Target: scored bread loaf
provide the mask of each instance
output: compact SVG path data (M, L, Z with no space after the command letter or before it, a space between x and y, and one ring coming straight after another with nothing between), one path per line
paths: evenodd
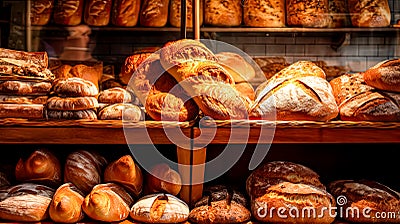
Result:
M141 108L135 105L131 104L118 103L116 104L112 104L101 109L98 114L98 119L103 120L119 120L130 121L134 122L139 121L143 119L143 114Z
M391 60L387 60L383 61L368 69L364 73L364 79L367 84L376 88L387 91L400 92L400 59L393 59Z
M348 0L348 7L351 18L352 25L356 27L385 27L390 25L391 17L390 9L389 7L388 0L377 0L373 1L367 0Z
M91 109L87 109L89 110L46 110L45 115L45 116L47 119L74 120L84 119L89 120L95 120L97 119L97 115L95 110Z
M237 26L241 25L242 19L243 10L241 4L241 0L234 0L230 1L220 0L205 0L204 19L204 23L209 25L216 26Z
M89 0L85 2L84 18L84 22L88 25L93 26L105 26L109 24L112 4L112 0Z
M34 0L36 1L31 1L31 16L30 14L31 25L47 25L47 24L50 20L51 15L54 4L54 0Z
M156 165L151 168L149 172L146 176L146 184L145 188L146 192L151 193L158 193L156 192L167 193L173 195L178 195L181 189L182 183L180 174L174 170L170 168L168 164L162 163Z
M328 0L300 0L302 1L294 0L286 0L286 9L287 15L286 13L287 26L314 27L319 28L328 26L331 22L331 18L329 15L329 5Z
M215 55L219 63L227 70L228 70L234 79L236 83L240 82L249 81L255 77L255 70L250 63L245 60L240 54L231 52L220 52L216 54Z
M130 93L126 90L122 88L118 87L114 87L114 88L107 89L100 92L98 96L98 102L101 103L110 104L123 103L125 102L128 103L132 101Z
M83 11L84 4L84 0L57 0L56 3L54 10L54 21L56 24L73 26L81 24Z
M0 95L0 103L9 104L46 104L47 100L48 100L48 96L26 96Z
M181 0L171 0L169 11L169 22L171 26L176 27L180 27L181 25ZM189 28L193 26L193 10L192 1L190 0L186 0L187 11L186 13L187 17L186 22L186 26ZM203 0L200 0L200 26L202 25L203 21L203 4L204 6Z
M8 81L0 81L0 92L1 94L12 95L34 96L41 95L46 95L50 92L52 85L50 82L36 82L22 81L10 80Z
M17 118L36 119L40 119L44 117L44 105L42 104L14 104L0 103L0 118Z
M75 223L80 221L84 218L84 214L81 207L84 200L84 197L80 191L71 183L65 183L58 188L54 194L51 203L49 207L49 213L50 217L54 222L71 223Z
M74 97L92 97L97 96L98 92L98 90L94 83L90 81L81 78L73 77L74 78L62 79L58 79L54 81L52 88L55 94L59 96Z
M140 0L116 0L113 2L112 15L112 24L118 26L130 27L138 25L137 24L139 19L140 5Z
M72 111L83 110L94 109L99 107L97 99L94 97L72 97L66 98L56 97L53 97L49 98L46 105L48 110L68 110Z
M166 25L168 21L168 18L169 0L144 0L141 7L140 14L140 24L141 26L150 27L162 27Z
M246 0L243 5L244 15L244 25L252 27L285 27L285 0Z
M121 71L119 75L119 78L123 84L127 85L129 83L132 76L136 71L137 73L135 74L139 74L144 71L156 69L158 67L150 65L153 61L157 60L158 56L154 55L152 57L152 53L136 53L126 58L124 64L121 69ZM151 85L145 85L148 83L143 83L143 87L141 88L150 89ZM143 70L138 71L137 71L139 67ZM149 66L144 66L147 64L149 64ZM135 83L134 79L133 83L134 85ZM144 63L144 65L140 65L143 63ZM141 83L139 80L137 82ZM157 73L157 71L154 72Z

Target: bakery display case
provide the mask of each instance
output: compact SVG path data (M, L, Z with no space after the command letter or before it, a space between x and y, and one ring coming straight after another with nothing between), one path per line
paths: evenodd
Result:
M364 208L361 202L364 197L376 211L392 215L400 211L400 184L396 157L400 143L398 82L389 83L390 88L376 83L378 74L385 74L384 67L398 67L398 61L389 61L399 57L399 36L400 2L393 0L376 2L375 14L365 19L355 4L370 1L308 0L310 4L300 1L170 1L160 0L130 1L94 1L31 0L27 1L0 1L3 11L10 11L10 15L0 19L1 48L0 55L3 65L17 66L20 77L0 75L1 103L0 128L4 134L0 136L1 147L12 153L1 161L9 183L18 189L0 188L9 200L22 200L11 192L29 189L44 197L30 198L37 206L37 210L24 209L24 214L17 218L6 211L11 204L2 198L0 202L0 218L19 222L36 220L77 222L84 221L163 223L167 222L220 223L260 222L279 223L283 218L269 210L271 217L258 213L269 206L278 207L283 204L274 197L285 197L286 203L301 208L302 199L323 216L318 223L358 223L371 220L348 219L343 216L330 217L319 207ZM34 180L27 170L15 170L17 164L34 160L39 156L60 169L57 184ZM170 181L167 187L149 174L148 166L141 163L141 156L154 149L175 164L172 168L159 163L154 171ZM192 96L214 93L190 79L190 74L217 74L213 84L220 93L216 102ZM182 81L173 99L179 106L177 114L162 114L159 109L161 99ZM96 164L88 169L101 180L84 189L89 174L72 177L67 175L83 173L74 162L85 159L84 164ZM65 219L63 210L55 205L65 196L82 206L74 206L76 212ZM32 92L6 92L8 80L26 83ZM198 52L193 57L204 57L208 62L180 62L180 69L173 70L175 62L191 52ZM243 56L238 59L232 54L215 50L211 41L226 43ZM31 60L36 57L39 72L33 72L10 60ZM277 102L295 102L274 107L271 116L269 105L272 95ZM95 205L98 194L101 202L108 201L115 209L102 210L105 206ZM390 201L390 206L373 204L374 197ZM283 220L290 223L309 223L313 221L297 218ZM399 218L389 217L380 223L400 223ZM152 73L163 73L158 82L153 80ZM18 104L14 95L26 97ZM341 205L340 196L350 201ZM182 5L187 5L187 12L181 13ZM180 20L181 15L187 15L186 23ZM160 13L154 14L153 7L159 7ZM362 190L372 192L370 196L363 195ZM311 71L297 75L296 70ZM163 214L174 216L166 221ZM37 215L31 219L24 219L31 214ZM70 86L82 86L75 90ZM28 177L16 176L22 173Z

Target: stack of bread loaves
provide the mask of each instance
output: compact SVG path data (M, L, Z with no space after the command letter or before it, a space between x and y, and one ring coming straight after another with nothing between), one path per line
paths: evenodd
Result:
M28 52L18 51L0 48L0 118L21 118L34 119L43 118L44 106L49 92L50 92L54 76L48 68L48 58L46 52Z

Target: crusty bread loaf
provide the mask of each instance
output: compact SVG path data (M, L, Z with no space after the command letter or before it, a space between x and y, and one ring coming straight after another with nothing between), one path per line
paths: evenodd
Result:
M244 25L252 27L285 27L285 0L263 0L259 1L255 0L248 0L244 2Z
M109 24L111 14L112 0L89 0L85 2L84 18L84 22L88 25L93 26L105 26Z
M34 151L26 158L20 158L17 163L15 169L15 177L17 181L24 182L33 182L47 185L57 187L61 184L61 166L59 161L57 157L50 151L46 149L39 149Z
M253 102L255 99L255 92L253 87L250 83L246 82L238 82L240 83L235 83L235 89L241 93L243 97L247 97L249 101L249 102Z
M169 22L171 26L176 27L180 27L181 25L181 0L171 0L170 4L169 13ZM187 15L186 26L189 28L193 26L193 14L192 1L190 0L186 0L187 11L186 14ZM204 6L203 0L200 0L200 25L202 25L203 21L203 4Z
M400 218L398 215L391 217L387 214L393 213L397 214L400 209L400 193L395 191L384 185L377 182L366 180L357 181L353 180L338 180L329 184L329 189L332 194L339 199L342 204L339 204L338 209L342 209L347 212L342 218L353 223L400 223ZM381 216L382 214L386 214L385 216Z
M329 15L329 7L328 0L303 0L299 1L295 0L286 0L286 18L288 26L311 27L327 27L331 22L331 18Z
M180 223L184 222L188 219L189 211L189 206L183 201L173 195L160 193L158 194L153 194L147 195L141 198L133 205L131 209L130 216L133 220L140 222L149 223Z
M58 95L58 96L71 97L92 97L97 96L98 92L98 90L94 83L87 80L85 80L81 78L73 77L75 78L62 79L58 79L54 81L52 89L53 89L54 93Z
M54 10L54 22L61 25L66 25L73 26L78 25L81 23L82 19L84 0L57 0L56 3Z
M146 176L146 180L145 191L149 193L158 193L156 192L167 193L173 195L178 195L181 189L182 183L180 174L174 170L170 168L168 164L162 163L154 166L149 170L149 174Z
M140 14L140 24L141 26L150 27L162 27L166 25L168 21L168 18L169 0L144 0L141 7Z
M78 119L95 120L97 119L97 115L95 111L95 110L90 109L88 110L46 110L45 115L45 116L47 119L74 120Z
M119 78L123 84L127 85L129 83L132 76L137 70L139 66L144 70L151 70L156 67L154 66L143 66L145 65L140 66L143 62L151 64L154 60L156 60L158 56L153 56L149 58L152 54L153 53L138 53L127 57L125 60L124 64L121 69L121 71L119 75ZM142 87L149 90L151 86L150 85L146 87L144 83ZM154 59L153 61L153 57L155 57ZM139 71L138 74L140 74Z
M9 104L46 104L47 100L48 100L48 96L20 96L4 95L0 95L0 103Z
M68 110L72 111L83 110L95 109L99 107L97 100L95 97L73 97L65 98L57 97L55 96L48 99L46 106L48 110Z
M255 77L255 70L250 63L245 60L240 54L231 52L221 52L216 54L215 55L219 63L227 70L228 70L234 79L236 83L240 82L249 81Z
M131 102L131 94L126 90L122 88L118 87L114 87L114 88L107 89L100 92L98 96L98 102L101 103L109 104L124 103L124 102L127 103Z
M325 121L333 119L338 115L338 109L332 92L332 88L326 80L324 71L320 68L311 62L303 61L299 61L280 71L265 83L260 85L256 91L257 94L255 102L250 110L250 117L258 119L275 120L304 120Z
M355 74L349 74L343 75L330 81L337 104L339 106L340 116L341 120L366 121L400 121L400 93L389 92L383 91L379 91L372 87L364 83L364 75L360 72Z
M130 27L138 25L137 24L139 19L140 5L140 0L116 0L113 2L112 15L112 24L118 26Z
M129 216L130 212L130 208L133 204L133 200L131 196L126 192L124 188L117 184L113 183L106 183L94 186L90 193L85 198L82 207L83 211L91 218L95 220L106 222L116 222L121 221L125 219Z
M19 81L12 80L8 81L0 81L0 94L13 95L33 96L42 95L46 95L50 92L52 85L50 82L39 82Z
M348 0L348 5L349 11L351 18L352 25L356 27L385 27L390 25L391 17L390 9L389 7L388 0L377 0L373 1L367 0Z
M347 0L329 0L329 14L331 18L331 22L328 27L336 28L345 27L351 24L348 17L348 13Z
M100 110L98 114L98 119L103 120L119 120L130 121L134 122L139 121L143 119L143 114L142 110L138 106L131 104L117 103L119 104L113 104L105 107Z
M44 117L44 105L42 104L4 104L0 103L0 118L17 118L36 119L40 119Z
M54 4L54 0L33 0L35 1L31 1L31 16L30 14L31 25L47 25L47 24L50 20L51 14L52 16L52 11Z
M80 221L84 218L84 214L81 207L84 200L84 196L82 194L72 183L65 183L58 188L53 196L51 203L49 207L49 213L50 217L54 222L71 223L75 223Z
M364 73L364 79L367 84L381 90L389 91L400 92L400 59L393 59L391 60L387 60L383 61L368 69Z
M205 0L204 19L204 23L209 25L216 26L237 26L241 25L242 21L242 16L243 12L241 1L239 0L226 1L222 0Z

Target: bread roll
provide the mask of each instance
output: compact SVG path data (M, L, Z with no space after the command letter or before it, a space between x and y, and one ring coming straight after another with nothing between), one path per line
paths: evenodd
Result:
M185 202L174 196L169 194L150 194L152 195L147 195L140 199L133 205L131 209L130 216L133 220L140 222L149 223L179 223L184 222L188 219L189 211L189 207Z
M143 114L142 110L138 106L131 104L117 103L119 104L113 104L105 107L100 110L98 114L98 119L103 120L121 120L135 122L139 121L143 119Z
M57 0L56 3L54 10L54 21L56 24L72 26L78 25L81 23L82 19L83 7L84 1L82 0Z
M31 25L46 25L50 20L51 15L54 4L54 0L35 0L31 1L31 16L30 14Z
M125 219L129 216L130 212L130 208L133 204L133 200L131 196L122 187L117 184L111 183L107 183L105 184L99 184L93 187L92 191L85 197L84 202L82 206L83 211L91 218L99 221L108 222L116 222L121 221Z
M162 27L166 25L168 20L168 16L169 0L144 0L140 11L140 24L141 26L150 27Z
M400 59L394 59L390 60L386 60L377 64L374 66L366 70L364 74L364 79L367 84L376 88L387 91L400 92Z
M8 187L0 189L1 200L0 201L0 220L9 220L15 222L37 222L42 221L48 218L48 208L51 201L54 193L54 189L43 185L34 184L30 183L25 183L17 185Z
M15 176L17 181L24 182L34 182L48 185L53 186L59 186L62 180L61 177L61 166L59 161L57 157L52 153L48 150L44 149L38 149L31 153L28 158L20 158L16 165L15 170Z
M92 82L79 78L73 77L75 78L62 79L58 79L54 81L53 86L53 92L59 96L70 97L92 97L97 96L98 92L98 90L96 86Z
M220 0L205 0L204 19L204 23L209 25L216 26L237 26L241 25L243 11L241 3L243 3L239 0L226 1Z
M169 22L171 26L176 27L180 27L181 25L181 0L171 0L169 11ZM192 17L193 17L192 13L193 9L192 6L192 2L191 0L187 0L186 3L187 9L186 16L187 14L186 25L190 29L193 25L193 21ZM202 25L203 21L203 4L204 4L202 0L200 0L200 26Z
M299 61L282 70L264 84L259 85L260 90L255 90L258 94L254 104L250 110L250 117L258 119L275 120L302 120L327 121L335 118L338 114L338 109L332 92L332 88L326 80L324 71L320 68L311 62L303 61Z
M342 215L344 220L354 223L400 223L400 217L396 215L393 217L388 217L391 212L397 214L400 209L400 193L393 190L388 187L377 182L365 180L360 181L350 180L338 180L329 184L329 189L332 194L339 199L339 197L346 199L345 203L339 204L337 209L343 209L343 211L347 211L347 215ZM387 214L386 218L383 214Z
M252 27L285 27L285 0L259 0L261 1L253 0L244 1L244 25Z
M389 7L388 0L377 0L373 1L365 0L348 0L348 6L351 18L352 25L356 27L385 27L390 25L391 17L390 9Z
M80 221L84 218L84 214L81 207L84 200L84 197L80 191L71 183L65 183L58 188L55 193L49 208L49 213L50 217L54 222L71 223L75 223Z
M112 4L112 0L87 0L85 4L84 19L85 23L90 26L105 26L109 24Z
M80 119L91 120L95 120L97 119L97 115L95 111L91 109L87 110L46 110L46 115L44 116L48 119L75 120Z
M377 90L370 86L365 84L363 73L357 73L355 74L349 74L343 75L330 81L336 101L339 107L340 117L342 120L361 121L400 121L400 93L381 91Z
M46 104L47 100L48 100L48 96L20 96L0 95L0 103L9 104Z
M140 5L140 0L116 0L113 2L112 17L112 24L118 26L129 27L136 26L138 22L139 17Z
M143 184L143 177L142 172L139 166L134 162L133 158L129 155L125 155L114 161L109 164L105 170L104 175L104 182L115 182L126 188L129 192L136 196L137 196L141 193Z
M47 109L52 110L68 110L72 111L83 110L95 109L95 108L99 107L97 99L94 97L73 97L65 98L55 97L51 97L47 102Z
M249 81L255 77L255 70L250 63L249 63L239 54L231 52L221 52L214 55L217 57L218 61L225 69L229 71L233 78L236 83L240 82Z
M43 104L4 104L0 103L0 118L17 118L36 119L40 119L44 117L43 112L44 114L44 108Z
M107 163L106 159L100 155L96 153L83 150L81 150L74 152L70 153L67 157L64 168L64 182L71 182L80 190L85 194L89 193L95 185L100 184L102 179L103 169Z
M348 12L347 1L345 0L329 0L329 13L331 17L331 22L328 27L336 28L345 27L351 24L348 18Z
M158 193L156 192L167 193L173 195L178 195L181 189L182 183L180 174L174 170L169 167L168 164L162 163L154 166L149 170L149 174L146 175L146 184L145 188L146 192L151 193Z
M294 0L286 0L286 8L287 12L286 17L288 27L289 26L312 27L320 28L329 26L331 23L331 18L329 15L329 7L328 0L300 0L302 1Z
M122 88L118 87L114 87L114 88L107 89L100 92L98 96L98 99L99 103L111 104L122 103L128 103L132 101L130 93L126 90Z
M21 81L17 81L12 80L8 81L0 81L0 93L3 94L9 95L28 96L48 95L50 91L52 86L53 85L49 82L37 82Z

